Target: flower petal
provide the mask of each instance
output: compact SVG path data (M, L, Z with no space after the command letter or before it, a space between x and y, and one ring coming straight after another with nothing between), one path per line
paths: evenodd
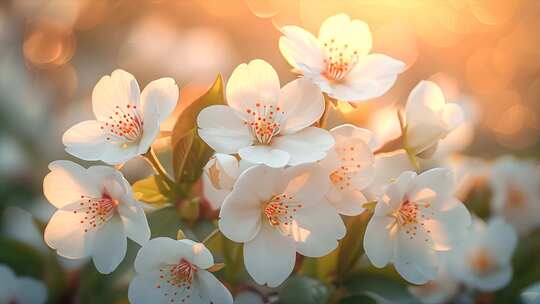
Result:
M214 275L209 272L205 270L199 270L197 273L198 287L199 285L201 295L205 303L226 304L233 304L233 297L229 291Z
M93 230L84 231L84 227L80 223L83 213L75 213L72 211L64 210L60 209L52 216L45 229L44 235L44 239L47 245L53 249L55 249L60 256L72 259L79 259L87 257L91 255L93 250L95 233ZM70 206L69 204L65 208Z
M297 250L300 254L311 257L320 257L325 255L337 248L338 240L344 237L346 232L345 226L341 218L337 212L332 206L325 202L319 202L319 203L301 208L296 212L291 229L292 236L296 242Z
M260 230L262 209L261 204L257 197L242 187L228 195L223 203L220 213L220 219L218 223L220 231L228 238L236 242L246 242L252 240Z
M439 114L444 110L445 104L445 97L440 87L432 81L420 81L414 88L409 95L405 109L406 122L409 128L413 128L414 126L422 124L425 125L440 126L440 118Z
M254 280L260 285L266 284L270 287L277 287L292 273L295 262L295 246L294 241L290 238L282 236L280 232L275 229L268 224L263 224L259 233L253 240L244 244L243 251L245 265L247 271Z
M208 249L203 243L199 243L188 239L177 240L178 245L183 247L185 252L185 258L199 268L206 269L214 265L214 260L212 254Z
M46 302L47 298L47 292L46 288L43 283L35 279L27 277L22 277L17 279L16 283L17 285L17 292L14 294L15 298L15 303L27 304L42 304ZM4 283L2 280L2 284Z
M328 43L332 41L336 45L340 47L346 44L348 48L355 50L359 56L366 55L371 50L372 44L372 39L369 27L365 22L358 20L352 20L345 14L339 14L327 18L321 25L318 37L319 41L323 43Z
M99 197L101 193L99 186L94 179L89 176L84 168L73 162L60 160L49 163L49 169L52 171L46 175L43 182L43 188L44 194L48 201L57 208L61 208L69 204L80 200L82 195L90 197Z
M122 202L118 207L118 212L124 228L126 236L140 245L143 245L150 239L151 233L144 210L143 209L140 204L129 197L125 197Z
M422 173L415 178L414 185L408 192L409 197L411 198L415 196L415 194L425 189L430 189L434 191L438 197L447 197L451 195L454 190L454 177L452 173L453 172L446 168L433 168Z
M290 156L288 163L289 165L293 166L305 163L314 162L322 159L326 156L326 152L334 146L334 140L328 131L314 127L308 127L296 133L287 135L279 136L273 139L271 146L275 149L286 151Z
M374 215L370 220L367 226L364 238L363 246L366 254L373 265L379 268L383 267L391 261L393 254L393 250L395 234L395 230L391 229L391 225L395 222L395 219L387 216L378 216Z
M342 193L339 200L334 201L333 199L328 201L336 208L337 212L343 215L350 216L355 216L361 214L365 209L361 206L368 201L366 198L360 191L354 190L350 190Z
M277 168L283 167L289 163L290 159L289 153L271 146L265 146L262 145L258 146L250 146L242 148L237 152L243 160L244 159L252 163L259 164L264 164L270 167Z
M300 78L290 82L282 88L278 105L285 114L286 120L281 126L281 134L291 134L307 127L319 120L325 109L325 103L324 98L319 88L308 79L304 78Z
M105 76L100 79L94 88L92 95L92 102L94 114L99 121L108 121L110 116L115 112L116 106L118 106L123 109L128 105L132 105L139 106L140 102L140 90L136 80L133 75L125 71L119 69L114 71L110 76Z
M458 104L452 103L447 103L444 108L442 115L442 119L446 126L446 129L449 131L453 130L458 127L458 126L464 122L464 113L462 109Z
M133 304L146 304L150 303L163 304L170 303L170 300L164 296L164 292L160 289L156 288L156 283L160 281L160 274L157 270L153 273L145 273L136 275L132 280L129 285L128 294L129 302Z
M256 59L247 64L243 63L236 67L229 78L226 89L227 100L229 105L240 113L245 113L248 108L253 110L258 102L267 105L276 105L278 101L280 92L280 83L277 73L271 65L265 61L260 59Z
M405 67L404 63L385 55L379 54L373 54L362 57L354 67L347 75L343 81L338 83L332 84L332 89L331 96L341 100L356 102L362 101L378 97L383 95L392 87L396 80L399 73L403 71Z
M280 29L284 36L280 37L279 44L279 48L284 58L288 61L290 65L297 69L303 70L304 67L308 67L310 71L323 71L325 67L324 58L324 52L319 42L315 36L309 32L297 26L285 26Z
M95 237L93 254L92 255L94 264L99 272L103 274L109 274L115 270L125 257L127 248L127 241L122 222L119 217L113 216L110 220L105 223L102 228L97 231Z
M17 292L17 279L15 273L8 267L6 265L0 264L0 281L3 284L0 284L0 301L8 303L9 300L11 300L9 297Z
M425 240L427 239L425 233L420 234L420 231L417 231L417 235L411 237L404 229L400 229L396 237L397 241L394 254L396 270L401 274L403 278L412 283L417 284L422 284L436 277L438 268L437 262L437 258L429 243Z
M184 254L186 251L186 246L184 246L177 241L166 237L159 237L150 240L141 248L137 254L134 264L135 270L139 273L148 273L159 270L160 266L163 264L176 264ZM156 282L151 283L155 284Z
M198 114L197 123L199 128L198 133L205 142L217 152L230 154L235 153L240 149L251 145L254 140L249 130L244 123L231 107L220 105L214 105L204 109Z
M143 112L143 118L146 123L150 123L145 114L150 110L150 113L157 112L158 114L157 120L159 125L172 113L176 106L179 95L179 89L173 78L162 78L161 79L155 80L149 83L143 90L141 94L141 101Z

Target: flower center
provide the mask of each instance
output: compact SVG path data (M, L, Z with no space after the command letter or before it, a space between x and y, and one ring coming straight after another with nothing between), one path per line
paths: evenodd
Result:
M524 193L514 185L511 185L508 190L506 200L507 205L511 207L522 207L525 203L526 198L525 197Z
M304 206L300 203L294 202L292 197L285 194L276 195L271 198L272 199L265 204L263 210L263 215L267 220L270 225L276 228L285 235L289 235L294 216L293 216L299 209Z
M76 214L81 214L80 224L83 225L85 233L91 230L96 230L102 227L114 214L118 205L119 205L119 201L111 198L108 194L103 194L101 198L93 198L82 195L81 198L78 209L72 212Z
M426 228L425 231L427 234L431 234L431 230L427 229L424 222L430 220L434 213L429 211L431 206L429 202L421 203L417 202L413 202L407 199L405 199L401 204L400 208L393 212L392 215L396 220L398 226L404 229L405 233L412 239L417 236L418 230L420 226L420 229ZM425 241L429 241L427 238Z
M143 132L143 125L144 123L137 109L137 106L132 104L127 104L124 109L117 105L113 115L109 116L109 120L105 122L100 128L108 132L107 140L116 143L116 142L124 144L138 141L140 139Z
M473 253L469 260L470 266L474 273L480 276L484 276L494 271L497 267L489 253L486 249L482 248Z
M279 134L282 121L285 113L279 107L275 107L272 105L264 105L260 103L256 103L255 108L247 108L246 112L249 116L247 121L244 122L250 129L253 136L257 139L260 144L269 144L275 135Z
M347 43L342 44L336 43L336 39L332 38L323 44L324 48L326 51L326 57L324 61L326 65L326 69L323 73L323 76L329 80L338 82L345 78L350 71L354 68L358 61L358 51L351 48L349 46Z
M191 296L190 293L191 287L194 277L198 270L197 267L185 259L183 257L178 264L164 266L159 269L160 275L160 280L155 287L163 291L163 295L168 298L168 303L184 303L189 300Z

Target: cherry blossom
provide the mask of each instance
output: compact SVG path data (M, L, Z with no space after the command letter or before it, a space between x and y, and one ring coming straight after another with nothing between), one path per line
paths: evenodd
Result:
M128 294L129 299L132 304L164 303L224 304L233 304L233 297L227 289L208 269L214 265L212 253L202 244L187 239L175 240L163 237L159 237L148 241L139 251L135 260L135 270L137 274L130 283Z
M141 245L148 241L151 233L141 204L133 199L131 187L119 171L107 166L93 166L86 169L75 163L68 161L54 161L49 166L50 172L45 178L43 184L44 193L49 202L58 209L51 218L45 230L44 237L46 244L57 252L61 256L72 259L80 259L91 256L98 271L105 274L113 272L126 255L127 237Z
M424 172L419 175L411 171L405 171L390 185L379 199L373 215L368 224L364 237L364 247L366 254L373 265L380 268L391 262L402 277L413 284L423 284L437 276L439 264L437 252L453 250L460 240L465 237L470 221L470 214L463 204L452 196L453 189L453 176L448 169L436 168Z
M395 82L399 73L404 71L405 63L382 54L369 54L372 47L372 38L368 25L362 21L355 19L351 20L346 14L340 14L327 18L320 27L318 37L298 26L285 26L281 28L282 36L279 42L279 47L283 56L295 70L318 85L323 92L336 99L353 102L362 101L381 96L388 91Z
M441 304L448 303L455 297L459 290L460 282L451 275L447 269L447 256L440 256L444 261L441 266L435 279L429 281L423 285L412 285L408 287L409 292L415 296L421 303L428 304Z
M245 64L239 65L233 72L227 84L226 91L228 106L222 105L216 105L205 108L199 114L197 121L201 138L218 153L234 154L238 153L242 159L255 164L265 164L272 167L282 167L286 165L296 165L319 160L323 158L334 143L330 134L323 129L310 126L320 119L324 111L324 97L318 88L305 79L297 79L280 88L278 76L273 67L263 60L258 59Z
M136 156L147 152L160 130L160 125L172 112L176 105L178 97L178 88L173 78L163 78L150 82L141 93L136 79L126 71L116 70L109 76L105 76L99 80L92 93L92 102L93 110L96 120L86 120L75 125L65 132L62 139L67 152L83 160L100 160L110 164L117 164L122 163Z
M492 196L491 208L495 213L500 215L521 234L525 234L540 226L540 170L533 161L520 160L510 157L504 157L497 160L493 166L489 179L493 195Z
M42 304L46 302L47 298L47 291L45 285L41 282L35 279L28 277L17 277L11 269L5 265L0 264L0 303L5 303L9 304L13 303L20 304Z
M227 197L222 205L220 213L219 228L226 237L236 242L244 243L243 251L246 270L258 284L275 287L281 284L292 272L295 262L296 252L306 256L317 257L326 255L337 247L337 241L345 235L345 227L339 215L331 205L324 203L322 199L329 185L327 176L319 173L314 163L283 169L278 169L260 165L250 168L241 174L231 193Z
M507 285L511 281L513 269L512 271L511 259L518 241L515 229L501 218L491 218L487 224L480 219L476 219L472 230L467 237L455 251L451 256L449 269L454 276L469 286L484 291L491 291L499 289Z

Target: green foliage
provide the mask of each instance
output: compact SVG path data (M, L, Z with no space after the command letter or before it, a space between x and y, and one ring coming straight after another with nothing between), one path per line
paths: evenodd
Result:
M330 297L330 292L326 285L315 279L305 276L293 275L284 282L279 292L280 304L320 304L327 303Z
M223 90L223 81L219 74L215 81L208 91L196 100L185 109L178 118L173 131L171 140L173 152L173 163L174 177L177 182L182 184L186 183L191 184L196 182L202 173L202 169L213 153L212 149L198 136L196 120L200 111L208 106L215 105L225 104L225 100Z
M364 273L360 272L354 274L346 281L345 286L349 294L354 297L362 296L366 296L377 301L377 303L401 303L405 304L410 303L419 303L410 294L405 286L395 280L383 275L374 273ZM345 303L354 303L349 301Z
M155 207L162 207L169 203L174 202L175 195L174 190L170 188L160 175L153 175L138 181L134 183L132 187L135 195L137 199Z

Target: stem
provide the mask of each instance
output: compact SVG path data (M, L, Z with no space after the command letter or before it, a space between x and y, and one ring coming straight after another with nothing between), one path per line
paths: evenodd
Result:
M219 233L220 233L219 229L216 229L213 231L208 235L206 237L202 242L203 243L207 243L209 241L215 236Z
M143 155L144 157L152 167L154 169L155 173L159 175L167 184L170 188L170 189L174 189L175 183L172 179L167 173L160 162L159 161L156 155L154 150L151 148L144 154Z

